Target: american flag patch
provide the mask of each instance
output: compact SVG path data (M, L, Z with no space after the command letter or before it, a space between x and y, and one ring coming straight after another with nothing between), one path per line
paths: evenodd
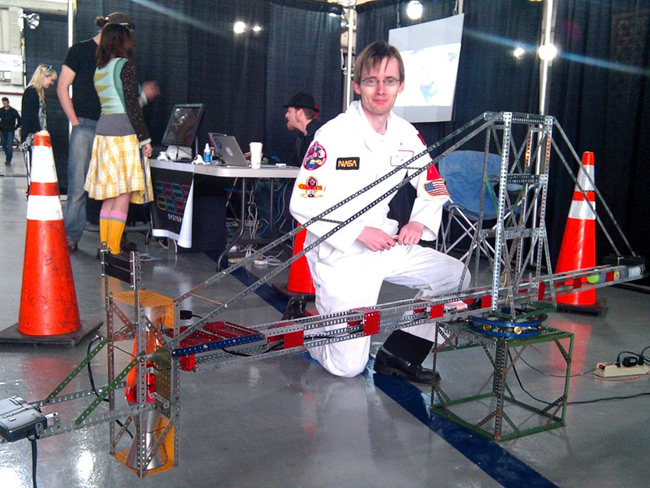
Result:
M446 187L445 182L443 178L432 180L424 184L424 190L432 196L448 196L449 194Z

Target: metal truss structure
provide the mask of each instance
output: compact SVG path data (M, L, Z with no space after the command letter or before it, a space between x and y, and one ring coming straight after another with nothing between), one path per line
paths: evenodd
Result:
M124 460L140 477L180 464L180 370L201 371L296 352L305 348L358 338L425 323L454 323L471 316L487 317L505 312L514 321L533 310L539 302L555 305L555 296L634 280L646 275L645 264L635 255L598 191L599 204L618 232L616 239L608 234L602 220L598 220L617 256L610 264L590 269L552 274L545 223L549 168L552 158L564 165L576 181L569 161L581 162L556 120L549 116L501 112L483 114L431 146L385 176L241 261L172 300L141 288L139 255L132 253L130 260L102 253L106 295L107 334L70 376L45 399L32 404L40 408L50 407L64 401L94 398L82 413L68 425L59 419L36 436L42 438L110 421L111 453ZM485 153L497 153L502 157L499 175L484 174L484 180L499 207L496 225L487 227L480 218L467 259L466 268L474 267L472 288L447 295L423 299L408 299L333 314L259 324L237 325L220 318L243 298L271 280L298 259L451 152L472 145L481 144ZM238 269L248 265L318 221L328 221L334 225L330 231L252 284L189 325L181 327L180 306L189 297L199 297L198 292L218 283ZM106 345L108 360L108 384L101 388L62 395L64 388ZM402 169L410 169L408 177L360 212L351 212L347 219L334 221L327 216ZM136 425L136 434L130 453L121 457L117 451L118 443L131 422ZM126 339L134 339L131 360L124 369L116 367L115 354ZM491 273L490 283L478 284L480 253L486 250ZM108 275L130 283L131 291L114 294L109 291ZM147 416L152 410L158 414L155 436ZM618 249L616 240L626 248L626 258ZM432 157L426 164L415 164L419 158ZM569 158L561 152L560 147L568 148ZM118 430L112 420L123 420ZM131 401L124 401L123 388Z

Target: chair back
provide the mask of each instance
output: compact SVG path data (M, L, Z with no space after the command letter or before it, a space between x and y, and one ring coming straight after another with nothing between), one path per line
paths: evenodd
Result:
M483 168L485 153L480 151L463 150L450 153L438 162L439 173L444 178L453 203L459 207L468 218L475 221L479 219L480 201L483 176ZM486 184L484 191L483 216L484 220L496 219L497 213L493 199ZM487 154L487 175L498 175L500 171L501 156L494 154Z

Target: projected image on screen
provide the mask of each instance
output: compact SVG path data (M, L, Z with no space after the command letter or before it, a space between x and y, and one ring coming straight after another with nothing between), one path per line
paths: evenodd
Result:
M446 106L452 106L454 97L456 77L448 75L457 71L460 52L460 43L440 46L434 46L415 51L405 51L401 52L404 62L407 75L404 90L395 104L402 107L409 106L427 106L431 105Z
M394 112L412 122L434 122L451 120L461 47L463 15L459 15L440 20L397 29L390 30L388 41L399 49L405 64L405 90L397 97Z

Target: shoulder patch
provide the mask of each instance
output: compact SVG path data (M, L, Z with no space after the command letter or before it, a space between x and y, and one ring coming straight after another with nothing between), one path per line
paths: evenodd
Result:
M449 194L447 189L443 178L433 180L429 181L424 184L424 189L429 195L434 196L448 196Z
M307 170L314 170L318 168L325 164L327 157L326 149L315 140L308 150L303 160L303 167Z
M298 182L298 189L301 190L300 196L304 198L313 198L322 197L322 186L318 184L317 178L310 176L303 182Z
M336 163L336 170L356 170L360 169L360 157L345 157L343 158L337 158Z

